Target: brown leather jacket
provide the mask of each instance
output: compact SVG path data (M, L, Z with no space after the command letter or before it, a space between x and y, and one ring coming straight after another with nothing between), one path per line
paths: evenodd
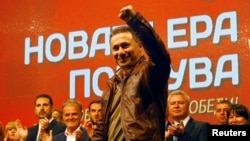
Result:
M162 41L149 24L142 16L139 12L127 23L138 35L143 43L144 48L149 58L147 61L143 56L139 61L130 74L124 81L123 86L121 97L121 115L122 129L125 137L127 141L139 140L144 141L164 141L165 121L165 111L167 94L168 86L168 80L170 72L170 64L171 62L169 54L166 49ZM115 92L116 86L119 81L115 74L108 82L108 87L106 91L104 91L102 98L104 107L103 108L104 113L103 117L103 121L98 124L96 129L92 138L93 141L107 141L108 139L107 135L109 126L109 119L110 115L109 113L112 103Z

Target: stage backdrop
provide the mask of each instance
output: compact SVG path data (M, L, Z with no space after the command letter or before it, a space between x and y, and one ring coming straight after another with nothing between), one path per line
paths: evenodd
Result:
M70 98L75 98L81 101L85 109L91 100L99 98L106 85L106 80L113 75L117 67L111 55L109 43L110 29L125 23L118 17L119 10L124 6L131 4L147 18L163 40L171 55L172 61L171 77L169 81L169 90L182 89L190 95L191 99L190 113L195 119L208 121L214 124L213 110L215 101L223 99L229 99L234 103L241 103L250 107L249 99L250 73L250 4L248 0L184 0L180 1L172 0L122 0L118 1L110 0L22 0L16 1L0 0L0 42L1 47L0 56L1 74L0 97L0 120L4 125L11 120L19 119L28 127L38 122L34 113L34 100L37 95L43 93L50 94L54 100L54 107L59 110L63 102Z

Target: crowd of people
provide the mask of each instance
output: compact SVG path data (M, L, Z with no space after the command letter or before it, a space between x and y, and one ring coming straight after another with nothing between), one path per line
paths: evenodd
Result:
M209 126L212 125L250 125L250 116L249 109L245 105L237 103L231 103L229 100L225 99L218 101L215 105L214 111L214 115L216 122L211 124L209 122L196 120L189 115L189 110L190 98L188 94L184 91L180 90L175 90L170 92L167 100L166 116L165 133L165 141L176 141L178 137L178 141L208 141L209 135ZM170 116L173 120L173 123L170 123L169 118Z
M162 40L145 18L130 5L122 8L118 16L128 24L113 29L110 36L110 45L112 54L119 68L111 78L107 82L108 87L104 91L100 100L95 100L89 103L88 110L89 114L84 114L81 102L75 99L70 99L64 102L60 111L53 108L53 100L49 94L40 94L35 98L34 107L37 118L37 124L27 129L20 120L10 121L4 128L2 124L0 129L0 140L9 141L87 141L91 140L96 141L131 141L135 140L148 141L208 141L208 122L196 120L189 114L190 97L185 91L179 90L171 91L168 95L168 81L171 69L171 61L170 56ZM248 108L241 104L233 104L228 101L219 101L215 107L215 114L218 124L225 125L240 125L249 124L249 113ZM173 121L168 120L170 116Z
M250 120L249 109L243 104L234 104L232 103L228 100L222 100L218 102L215 107L215 114L216 120L218 125L248 125L250 124Z
M83 113L82 106L80 102L74 99L70 99L64 102L62 106L62 111L60 110L53 109L53 100L48 94L41 94L36 97L35 102L35 113L38 119L38 124L34 126L27 128L23 126L20 120L12 121L8 122L5 127L0 122L0 141L66 141L71 138L73 138L77 141L87 141L91 139L97 126L102 120L102 105L101 100L94 100L89 103L88 109L89 109L88 117L87 119ZM179 140L190 141L196 140L201 141L208 141L208 127L210 123L196 120L189 115L190 96L184 91L180 90L176 90L169 93L166 107L165 141L174 141L178 138ZM242 104L234 104L225 99L216 103L214 111L214 115L217 123L217 125L250 125L250 117L248 108ZM170 116L173 120L173 122L168 121Z

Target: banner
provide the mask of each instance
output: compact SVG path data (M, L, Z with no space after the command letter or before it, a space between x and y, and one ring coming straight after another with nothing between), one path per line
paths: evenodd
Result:
M229 99L234 103L241 103L249 107L249 97L250 71L249 67L250 61L250 5L248 0L237 1L233 0L223 1L201 0L186 0L178 1L170 0L166 1L160 0L122 0L118 2L109 0L91 0L87 1L79 0L69 1L63 0L59 1L53 0L36 1L30 0L17 1L13 2L0 0L0 34L1 48L0 63L1 67L0 72L1 77L0 94L0 107L1 115L0 120L5 124L10 120L20 119L27 128L38 122L34 112L34 101L36 96L42 93L50 94L54 101L54 108L60 109L63 102L70 98L75 98L82 102L84 109L88 107L89 101L100 98L106 86L106 80L113 75L117 67L111 53L109 42L110 29L126 23L117 17L120 9L129 4L133 5L153 26L164 42L171 55L172 63L172 69L169 81L169 91L181 89L187 92L191 96L190 112L191 116L198 120L203 120L214 124L213 110L215 102L222 99Z

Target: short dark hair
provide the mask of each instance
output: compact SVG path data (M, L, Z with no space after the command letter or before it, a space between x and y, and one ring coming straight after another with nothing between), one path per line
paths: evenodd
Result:
M248 109L245 105L241 104L232 104L232 105L229 110L227 114L228 118L230 114L231 113L235 113L237 115L244 117L248 122L249 124L250 115L248 114L250 114Z
M95 103L97 104L101 104L101 100L94 100L90 102L88 107L90 111L90 109L91 105Z
M61 110L55 109L52 111L52 113L57 112L58 112L60 120L64 119L63 118L62 114L63 116L63 114Z
M120 33L129 32L132 34L134 40L137 40L135 41L140 42L140 40L138 36L132 29L133 28L131 28L127 25L122 25L124 26L119 26L115 28L111 31L110 38L110 39L115 35Z
M37 96L35 100L34 105L36 105L36 102L38 98L45 98L49 99L49 102L52 107L53 105L53 101L51 96L47 94L41 94Z

